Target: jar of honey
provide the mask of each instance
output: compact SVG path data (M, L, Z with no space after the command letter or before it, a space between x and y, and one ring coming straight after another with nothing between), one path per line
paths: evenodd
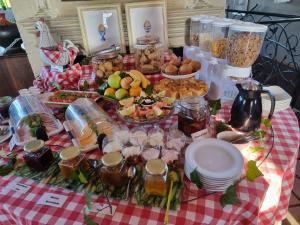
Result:
M153 195L164 196L167 194L167 174L168 170L167 165L162 159L152 159L147 162L145 168L146 171L144 180L145 180L144 186L145 188L146 193Z
M30 169L37 171L42 171L48 169L51 164L53 161L53 156L52 152L50 148L44 146L44 141L40 140L34 140L27 142L24 146L24 150L25 152L23 157L25 162Z
M111 152L104 155L103 156L101 160L103 165L100 170L100 175L103 183L117 187L121 187L122 185L126 184L127 178L127 169L128 169L124 159L122 155L119 151L115 152Z
M76 171L80 169L84 169L87 172L89 169L89 165L86 159L84 154L81 153L79 148L72 146L64 149L60 152L60 156L61 160L58 165L59 165L61 172L62 176L65 177L69 177Z
M178 129L182 131L185 135L190 136L191 136L191 134L204 129L206 128L208 115L209 114L208 105L206 101L203 97L187 97L182 100L179 105L180 106L180 110L178 114Z

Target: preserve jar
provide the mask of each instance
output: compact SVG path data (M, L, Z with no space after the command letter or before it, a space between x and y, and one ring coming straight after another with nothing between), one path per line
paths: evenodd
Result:
M101 160L103 165L100 170L100 175L103 183L109 185L111 185L115 187L120 187L124 185L128 179L127 176L127 170L128 168L124 159L122 155L119 151L115 152L111 152L104 155L103 156Z
M87 172L89 171L89 165L85 157L85 155L80 152L80 149L74 146L72 146L64 149L60 152L60 156L61 160L59 163L60 170L63 177L70 177L76 171L80 169L84 169L86 173Z
M191 136L191 134L204 129L206 128L207 121L209 109L208 111L208 105L206 101L203 97L187 97L180 101L179 105L180 109L178 115L178 129L182 131L185 135L190 136Z
M119 48L115 47L110 47L112 48L105 49L97 53L92 59L92 63L94 72L98 78L106 78L110 75L117 71L121 71L123 68L123 58L119 53Z
M3 96L5 97L0 97L0 119L1 117L4 118L9 118L9 107L11 104L13 100L13 98L9 96Z
M160 72L162 66L164 62L164 57L163 53L164 49L162 44L160 43L159 38L158 36L152 35L147 35L136 39L137 40L135 46L134 44L135 65L136 69L140 71L145 74L151 74Z
M25 152L23 157L26 164L31 170L38 171L42 171L48 169L51 164L54 160L52 152L50 148L44 146L44 141L40 140L34 140L27 142L24 146L24 150Z
M229 30L228 38L227 57L227 62L229 66L235 67L246 68L251 67L257 58L260 53L266 32L268 27L264 25L257 24L248 22L238 24L237 23L230 25Z
M146 193L150 194L151 195L166 196L167 192L168 185L167 184L167 178L168 168L166 163L161 159L151 159L146 163L145 170L146 170L144 179L145 181L144 185Z

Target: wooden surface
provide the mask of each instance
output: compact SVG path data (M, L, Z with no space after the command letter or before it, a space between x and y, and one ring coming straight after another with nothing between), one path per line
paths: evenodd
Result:
M27 88L31 86L34 78L34 76L26 54L24 53L20 53L18 54L4 56L0 57L0 96L10 95L14 97L18 95L18 90L23 88Z

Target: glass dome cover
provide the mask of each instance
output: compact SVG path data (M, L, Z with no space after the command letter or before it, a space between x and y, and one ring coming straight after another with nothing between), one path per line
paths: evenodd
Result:
M15 134L14 134L16 141L17 145L23 145L29 141L35 138L35 130L39 127L45 127L48 136L54 135L58 133L63 129L62 125L59 120L55 118L51 110L43 103L37 98L33 96L18 96L12 103L9 109L10 123L14 130Z
M112 121L105 111L99 107L96 103L86 98L81 98L70 104L65 113L65 117L66 121L64 124L66 129L70 132L74 138L72 140L74 145L80 147L82 151L88 151L93 149L97 147L97 138L99 134L104 134L110 138L112 137L113 131L114 126Z

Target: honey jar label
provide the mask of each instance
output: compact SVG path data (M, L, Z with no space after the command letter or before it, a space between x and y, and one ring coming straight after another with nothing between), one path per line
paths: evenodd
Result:
M193 133L191 135L193 141L204 138L209 138L209 133L207 129L203 129L203 130Z

